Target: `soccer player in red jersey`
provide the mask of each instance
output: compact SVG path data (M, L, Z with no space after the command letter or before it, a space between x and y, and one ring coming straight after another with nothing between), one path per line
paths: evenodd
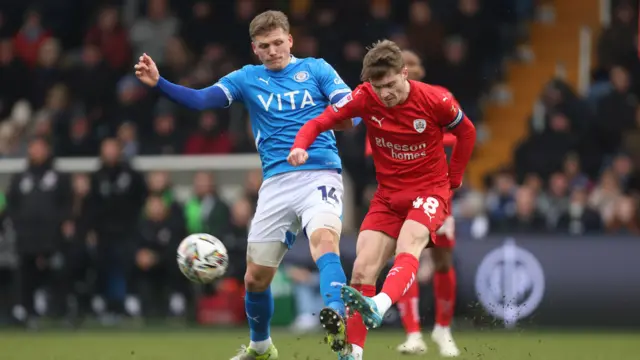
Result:
M433 275L436 322L431 335L432 340L438 345L441 355L447 357L454 357L460 354L451 334L450 327L454 312L456 292L456 277L454 269L452 252L455 245L455 223L451 214L445 222L444 226L436 232L436 246L426 251L433 262L435 273L426 273L421 275L429 278ZM397 305L407 337L406 341L398 346L397 350L402 353L409 354L421 354L427 352L427 347L422 337L420 322L419 303L419 283L417 280L402 298L398 301ZM410 80L420 80L426 75L420 59L413 51L403 50L403 56ZM452 133L445 133L443 139L444 146L449 147L455 146L456 138ZM449 95L455 105L460 106L447 88L435 86L434 87Z
M409 79L400 48L395 43L386 40L378 43L368 51L363 61L362 80L366 81L338 103L326 109L321 115L305 124L299 131L288 158L291 165L298 166L305 163L308 158L306 150L320 133L332 129L345 120L360 117L367 128L367 135L372 147L378 187L362 225L357 244L356 257L350 286L344 286L341 293L345 303L356 314L349 318L347 326L348 340L352 345L348 352L339 355L346 360L362 359L367 329L379 327L385 312L408 291L416 280L419 256L429 243L437 241L436 232L441 228L449 214L448 205L452 191L461 185L464 170L471 156L475 142L475 128L448 94L429 85ZM375 296L375 284L380 271L395 253L394 264L385 281L381 292ZM457 138L450 164L447 163L443 142L445 128Z

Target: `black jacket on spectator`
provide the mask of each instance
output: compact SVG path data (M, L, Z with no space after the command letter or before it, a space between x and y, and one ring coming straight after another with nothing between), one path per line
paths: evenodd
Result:
M21 254L28 254L50 252L57 250L61 236L61 226L64 221L69 219L71 215L72 193L71 181L68 175L54 170L51 159L41 165L37 166L31 165L23 172L14 176L11 181L7 196L7 212L13 223L16 234L16 251Z
M536 233L542 233L547 232L546 221L542 215L536 212L535 212L528 217L522 217L514 216L506 218L501 221L492 223L491 227L493 233L500 234Z
M603 225L599 214L596 211L586 208L574 214L569 211L562 214L559 219L556 228L556 230L574 235L592 234L600 232L603 230Z
M158 262L155 266L156 268L161 267L165 268L175 266L176 252L179 244L186 235L184 224L180 224L176 222L169 215L164 219L159 221L155 221L148 218L144 218L140 220L138 228L137 245L137 249L147 249L153 251L158 258Z
M114 166L103 166L91 176L91 192L89 196L89 205L91 228L98 234L99 242L107 238L109 242L115 239L122 241L133 235L141 215L141 210L147 194L147 188L143 176L123 161Z

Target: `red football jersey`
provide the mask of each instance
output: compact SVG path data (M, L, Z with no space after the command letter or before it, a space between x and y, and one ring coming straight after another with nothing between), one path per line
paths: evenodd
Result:
M449 133L445 133L443 137L443 143L445 147L451 147L455 145L457 140L453 134ZM449 95L456 106L461 107L457 101L451 92L447 89L441 86L435 85L431 85L437 90L439 90ZM365 156L372 156L372 150L371 143L368 138L365 141Z
M429 189L435 191L449 191L450 185L448 174L448 165L444 150L443 135L446 128L452 129L463 120L464 115L450 95L430 85L415 81L410 81L410 92L405 102L390 108L381 102L369 83L364 83L332 107L334 115L329 115L330 111L325 111L324 115L341 119L357 117L361 117L367 128L367 135L372 147L372 152L379 187L385 190L400 191Z

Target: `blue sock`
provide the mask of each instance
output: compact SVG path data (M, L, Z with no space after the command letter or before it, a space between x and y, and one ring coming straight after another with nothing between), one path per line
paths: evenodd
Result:
M263 292L251 292L247 291L245 297L245 308L250 330L250 340L255 342L267 340L270 336L270 323L274 310L274 300L270 288Z
M346 276L342 267L339 255L335 253L326 253L318 259L316 263L320 273L320 291L325 305L337 311L341 316L345 316L345 307L340 295L341 287L346 284Z

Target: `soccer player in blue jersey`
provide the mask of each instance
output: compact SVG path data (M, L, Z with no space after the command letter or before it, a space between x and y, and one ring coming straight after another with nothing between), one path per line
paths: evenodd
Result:
M250 344L231 360L273 360L279 357L270 337L270 321L274 308L270 284L281 261L299 229L303 229L310 241L311 254L319 269L321 293L326 306L320 313L320 319L327 332L327 340L334 351L341 351L346 345L344 307L339 290L347 280L340 261L338 245L341 231L343 186L341 174L341 164L334 135L331 131L321 134L308 151L310 160L303 166L293 167L286 161L296 134L307 121L321 114L327 106L338 101L351 92L334 69L323 59L293 57L290 53L293 42L287 17L280 11L267 11L253 18L249 30L253 50L263 65L248 65L221 78L215 85L199 90L190 89L169 82L161 77L152 59L144 53L135 67L136 75L143 83L159 89L162 93L176 102L196 110L228 107L233 101L242 102L248 109L256 145L262 164L264 181L260 190L256 213L252 221L248 240L245 307L250 328Z

